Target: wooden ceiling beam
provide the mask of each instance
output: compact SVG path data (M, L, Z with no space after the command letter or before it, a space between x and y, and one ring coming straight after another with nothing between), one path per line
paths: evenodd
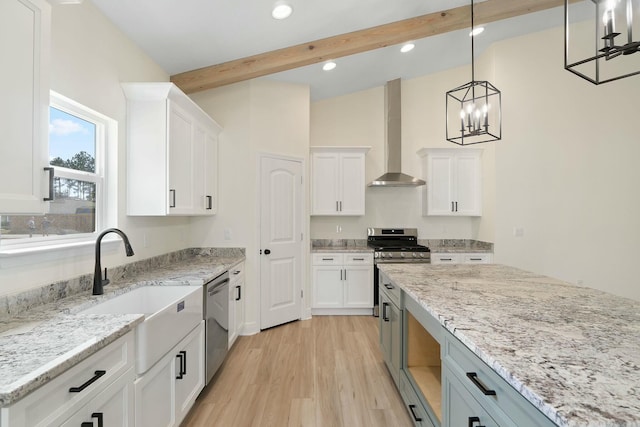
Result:
M465 6L420 16L297 45L173 75L170 79L187 94L222 86L325 61L436 35L470 27L470 6ZM484 24L564 5L564 0L487 0L475 5L475 20L477 24Z

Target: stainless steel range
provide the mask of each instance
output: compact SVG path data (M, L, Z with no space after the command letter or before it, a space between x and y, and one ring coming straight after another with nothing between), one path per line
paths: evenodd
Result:
M367 232L368 236L367 240L368 246L374 249L374 316L378 316L379 310L378 269L377 264L386 263L431 263L430 248L418 244L417 233L417 228L368 228Z

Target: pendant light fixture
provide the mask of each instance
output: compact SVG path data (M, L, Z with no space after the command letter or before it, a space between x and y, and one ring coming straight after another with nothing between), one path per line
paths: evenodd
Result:
M593 0L573 1L565 0L565 69L597 85L640 74L640 0Z
M446 92L446 140L459 145L468 145L500 140L502 132L501 113L501 92L488 81L475 81L474 36L471 36L471 57L472 77L471 82ZM474 31L474 2L471 0L471 30Z

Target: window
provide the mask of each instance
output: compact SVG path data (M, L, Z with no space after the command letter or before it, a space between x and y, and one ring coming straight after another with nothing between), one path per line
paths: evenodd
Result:
M107 156L106 149L108 145L110 151L115 148L116 124L113 120L56 93L51 91L49 127L49 156L50 164L54 169L54 200L49 203L49 210L47 214L30 216L6 215L0 217L0 251L14 247L35 247L58 246L62 243L94 240L97 231L112 225L116 215L115 204L111 209L107 209L107 200L114 199L115 193L109 197L109 192L115 192L115 185L109 185L107 178L107 157L115 158L114 154Z

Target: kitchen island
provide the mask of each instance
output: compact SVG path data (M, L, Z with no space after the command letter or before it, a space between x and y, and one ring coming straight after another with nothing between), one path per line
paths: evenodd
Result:
M544 276L501 265L462 265L384 264L379 269L410 298L414 301L536 408L558 426L640 426L640 302L614 296L594 289L579 287Z

